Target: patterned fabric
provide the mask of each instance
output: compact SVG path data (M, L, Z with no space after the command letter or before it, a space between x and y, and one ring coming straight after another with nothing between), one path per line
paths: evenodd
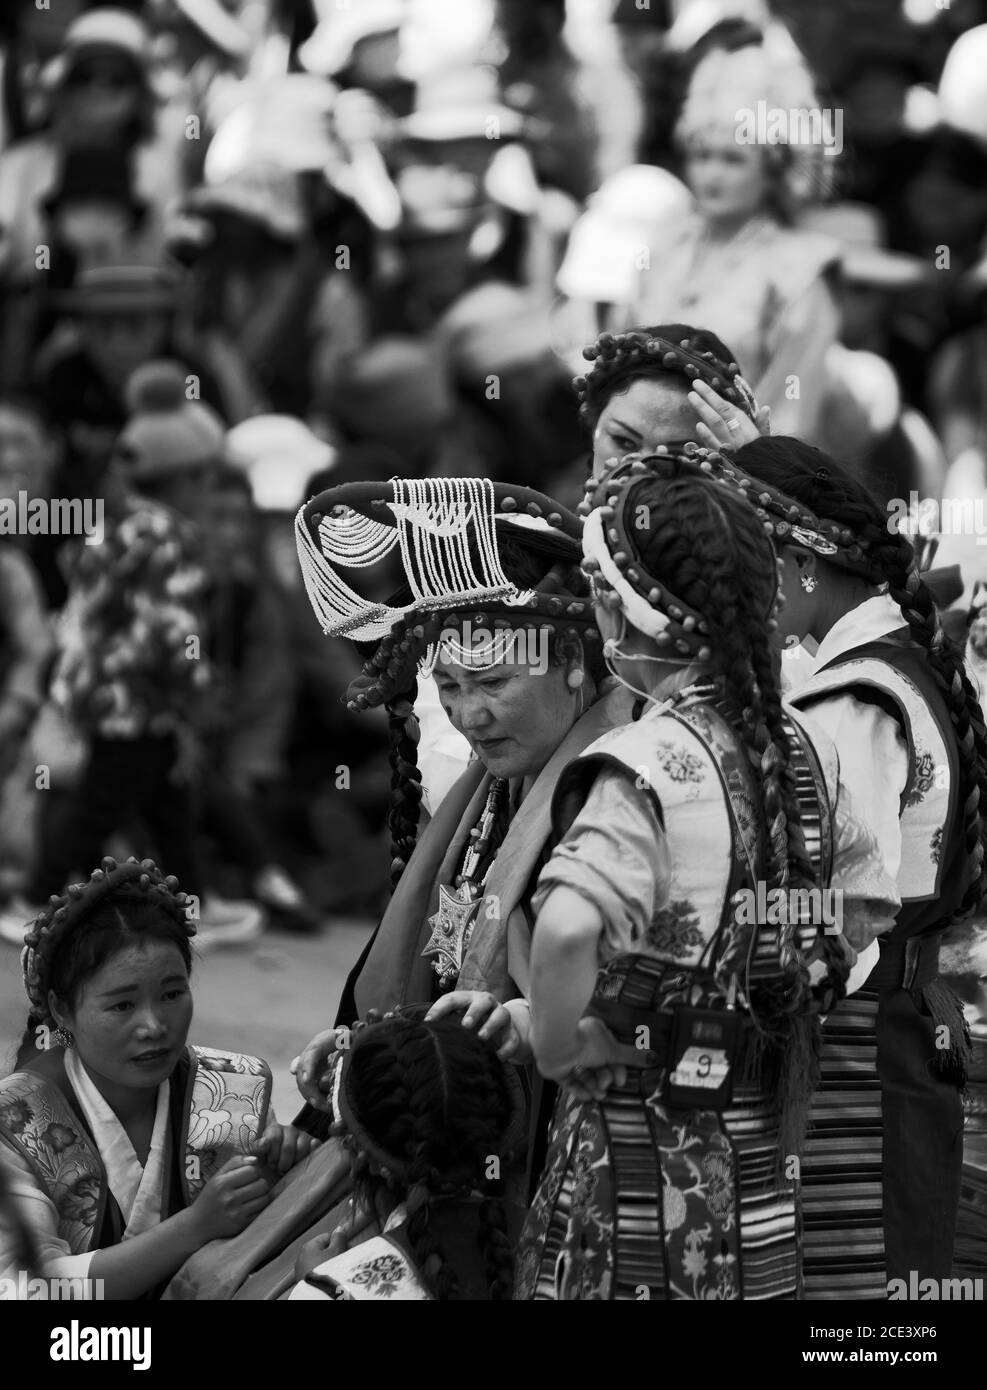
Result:
M28 1162L35 1176L59 1214L59 1236L75 1255L89 1250L105 1206L108 1186L104 1163L68 1097L57 1084L31 1070L12 1073L0 1083L0 1139ZM182 1175L187 1205L195 1200L207 1180L234 1154L247 1152L266 1121L272 1083L270 1070L260 1058L189 1046L191 1067L185 1101L187 1120Z
M0 1082L0 1140L28 1161L34 1175L54 1204L59 1217L59 1234L74 1255L88 1250L106 1202L106 1177L102 1160L76 1114L59 1089L30 1072L15 1072Z
M109 738L133 738L170 731L187 721L209 683L203 603L207 577L194 558L195 534L189 523L167 508L135 497L125 500L121 516L108 519L102 544L81 547L70 578L70 589L58 637L59 652L51 689L57 702L82 729ZM198 647L189 644L189 638L198 638Z
M327 1299L337 1301L370 1300L403 1301L431 1301L430 1296L421 1282L415 1267L402 1249L384 1235L373 1237L318 1266L290 1295L290 1300Z
M794 1299L799 1292L795 1175L778 1172L778 1109L771 1079L759 1069L735 1084L733 1104L721 1112L662 1104L666 1057L657 1067L629 1073L625 1086L610 1088L603 1102L582 1101L563 1091L557 1103L546 1164L520 1242L515 1297L520 1300L703 1299ZM657 814L650 863L661 866L621 952L611 933L603 940L595 1000L649 1014L683 1003L722 1007L730 976L740 974L753 947L752 980L778 967L775 932L739 928L731 912L733 894L752 885L763 835L753 771L738 736L714 706L697 702L688 706L688 725L654 711L629 728L602 737L560 787L556 816L562 842L539 881L536 906L556 883L594 894L604 881L603 915L628 867L610 874L597 846L587 846L584 830L620 837L623 825L601 825L593 802L599 782L620 778L611 768L621 764L655 795ZM804 801L822 823L830 822L829 805L818 806L814 782ZM634 1024L620 1025L604 1014L620 1041L635 1042ZM582 817L576 808L593 766L598 773ZM626 776L616 783L632 796Z
M798 1289L795 1184L777 1178L777 1112L770 1092L756 1085L735 1087L734 1103L721 1113L664 1107L656 1094L664 1076L660 1069L631 1073L625 1086L611 1088L602 1103L580 1101L564 1091L559 1097L546 1165L520 1241L515 1292L516 1300L679 1300L794 1299ZM639 959L610 969L607 994L641 1007L667 1000L669 987L686 982L655 962Z

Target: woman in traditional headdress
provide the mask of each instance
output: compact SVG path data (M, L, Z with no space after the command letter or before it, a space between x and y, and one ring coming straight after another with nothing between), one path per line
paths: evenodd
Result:
M940 946L950 925L983 955L982 928L970 922L987 888L981 807L987 794L987 735L982 711L959 656L942 629L935 604L900 525L835 460L797 440L777 437L748 444L728 465L748 481L748 494L774 529L783 572L785 642L814 640L815 656L788 663L794 678L789 700L832 738L843 774L896 879L903 905L863 991L837 1008L824 1026L821 1074L803 1166L807 1297L884 1298L889 1279L950 1277L960 1183L967 1034L959 1003L940 979Z
M517 1297L542 1299L793 1298L799 1290L796 1158L811 1088L815 1020L843 995L854 955L890 924L897 900L873 838L852 814L826 739L812 739L783 713L772 650L779 582L771 542L759 520L732 487L705 477L689 454L663 455L617 464L594 489L583 536L584 566L592 575L608 665L648 706L638 721L604 735L563 773L554 800L556 847L537 884L530 990L532 1044L540 1073L562 1085L547 1158L519 1251ZM636 1065L614 1064L612 1038L639 1049Z
M298 1122L318 1134L326 1134L333 1059L357 1022L407 1004L435 1004L430 1019L451 1013L515 1064L529 1058L527 990L531 925L530 892L549 850L551 800L560 770L603 731L629 719L633 698L606 675L587 582L579 569L581 520L539 493L471 477L341 485L319 495L300 511L296 529L307 590L324 631L377 645L349 692L351 709L386 708L391 731L393 898L343 990L335 1027L312 1038L296 1065L299 1088L308 1103ZM315 1222L332 1232L345 1217L339 1203L350 1191L349 1161L337 1143L330 1139L312 1161L312 1182L296 1183L274 1202L263 1225L215 1259L195 1259L182 1286L194 1296L229 1297L249 1274L282 1249L287 1235ZM418 673L433 668L445 712L477 754L418 839L421 790L412 717ZM359 597L348 581L394 554L402 559L408 589L387 604ZM293 1256L275 1260L243 1289L243 1297L277 1296L292 1275ZM524 1172L516 1172L514 1204L526 1201ZM542 1130L539 1091L532 1101L534 1133ZM615 1041L615 1060L628 1051Z
M24 984L31 1008L15 1071L0 1082L0 1165L13 1205L34 1238L41 1277L77 1280L76 1290L111 1299L154 1298L187 1257L215 1239L242 1231L267 1203L273 1182L314 1145L311 1138L269 1117L270 1071L263 1059L186 1044L193 1011L189 983L192 902L149 860L119 864L107 857L89 879L53 900L25 935ZM11 1228L0 1227L0 1277L16 1277L23 1246Z
M827 237L792 228L794 210L824 189L836 152L836 128L819 127L830 143L808 144L790 122L822 111L809 75L795 50L772 44L746 45L734 51L714 50L703 59L693 75L676 134L684 149L686 179L695 198L694 211L671 237L664 235L650 249L650 267L642 273L639 293L625 322L640 323L682 318L706 324L734 347L760 402L770 408L775 430L812 438L824 393L823 358L839 333L838 308L825 276L838 259L838 245ZM776 122L767 143L756 122L762 111Z

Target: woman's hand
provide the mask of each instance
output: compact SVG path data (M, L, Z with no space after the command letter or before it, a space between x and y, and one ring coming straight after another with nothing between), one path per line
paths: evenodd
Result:
M257 1214L267 1206L270 1199L270 1185L261 1175L257 1158L237 1155L226 1163L205 1185L191 1209L202 1243L219 1238L235 1236L245 1229Z
M641 1068L655 1065L657 1058L652 1051L619 1042L602 1020L592 1016L581 1018L577 1027L575 1055L551 1074L542 1072L582 1099L602 1100L610 1087L614 1085L622 1086L626 1083L628 1068Z
M736 449L770 432L769 407L759 407L756 423L743 411L726 400L705 383L698 379L693 381L688 400L698 416L697 443L718 450L723 448Z
M531 1057L525 1021L529 1012L525 1001L511 1001L511 1007L502 1004L489 992L465 990L456 990L445 995L434 1004L425 1019L432 1020L462 1011L462 1027L475 1029L478 1037L494 1042L498 1057L503 1061L511 1061L518 1065Z
M296 1259L294 1273L297 1281L302 1281L336 1252L332 1247L334 1243L338 1244L336 1233L331 1234L325 1233L316 1236L303 1245Z
M306 1046L302 1053L291 1064L290 1070L295 1076L296 1084L301 1095L314 1109L324 1112L331 1110L328 1095L331 1089L333 1073L331 1063L337 1051L348 1045L348 1030L344 1028L333 1028L315 1035Z
M256 1143L253 1151L260 1160L280 1176L286 1173L318 1146L319 1140L292 1125L285 1125L275 1122L268 1126Z

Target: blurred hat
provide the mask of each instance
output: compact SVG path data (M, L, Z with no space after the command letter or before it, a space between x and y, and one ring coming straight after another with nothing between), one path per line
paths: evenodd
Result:
M205 184L218 185L257 165L272 165L294 172L321 170L333 154L335 146L329 131L329 121L336 89L325 81L305 74L293 73L257 82L239 84L239 101L220 122L209 144L203 167Z
M252 46L251 36L222 0L172 0L176 7L186 19L198 29L214 46L229 57L242 58L248 54Z
M492 143L498 139L517 137L525 126L523 117L500 101L496 72L491 67L477 66L429 76L417 89L415 110L398 123L400 132L408 140L427 142L443 142L461 140L481 140Z
M71 148L65 153L59 181L43 200L42 207L49 217L67 202L113 203L127 206L135 213L144 213L148 204L136 193L128 153L122 148L81 148Z
M294 416L269 414L252 417L233 427L227 436L226 455L230 463L243 469L249 479L255 503L262 511L295 512L305 499L308 482L316 472L332 470L336 461L335 449L313 433L303 421Z
M668 48L683 53L688 52L718 26L728 20L743 20L762 28L767 25L771 17L765 0L688 0L680 9L666 34L666 44Z
M319 392L319 403L348 434L363 441L404 441L414 431L425 432L439 428L449 420L454 410L453 397L441 363L434 350L419 340L396 336L380 338L352 361L348 370L336 377Z
M506 371L535 362L552 352L548 314L545 307L523 290L503 282L487 282L465 293L451 307L436 326L436 336L444 346L447 358L455 376L468 380L484 379L490 372Z
M642 247L654 245L664 230L687 216L692 206L692 196L685 184L665 170L653 166L633 165L610 176L590 199L587 209L573 226L556 285L566 296L598 303L624 304L634 298L640 271L639 260Z
M980 25L963 33L958 37L947 55L941 74L938 91L940 118L943 124L962 132L983 146L987 144L987 25Z
M157 266L130 265L126 266L92 267L81 272L72 288L56 297L56 308L71 314L86 316L165 312L174 308L177 288L173 277Z
M61 50L42 71L43 84L54 89L61 86L85 53L97 50L108 50L126 55L138 71L147 77L151 61L151 41L148 29L138 17L124 9L107 7L95 9L81 15L69 25L64 37Z
M900 390L894 370L883 358L866 350L851 350L836 342L827 349L825 360L826 392L822 417L820 447L837 457L860 457L877 441L885 437L897 422L901 406Z
M926 267L919 257L889 250L885 246L885 233L880 214L870 205L845 202L804 209L798 220L798 227L832 237L841 247L840 259L843 272L848 280L890 290L911 288L926 279Z
M234 174L219 183L200 185L184 199L184 212L207 217L210 213L227 212L259 225L273 237L287 241L295 241L301 237L308 225L296 174L272 162L259 161L241 168Z
M116 450L129 466L129 476L136 481L145 481L200 468L223 457L226 429L218 414L205 403L186 397L186 370L176 361L159 360L147 363L136 369L126 384L125 397L130 417L117 440Z
M358 4L344 8L327 4L315 7L322 12L313 34L298 48L298 58L305 70L318 76L331 77L342 71L349 65L357 45L361 40L377 35L396 32L400 29L406 8L404 0L358 0Z

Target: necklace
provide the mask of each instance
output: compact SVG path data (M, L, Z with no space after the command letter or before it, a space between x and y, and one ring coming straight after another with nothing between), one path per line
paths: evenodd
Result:
M480 867L490 848L493 831L499 819L508 791L508 781L504 778L494 778L479 822L471 832L459 874L454 887L439 885L439 909L429 920L431 935L422 955L438 957L432 963L442 988L447 989L457 981L483 898L482 882L478 879Z

